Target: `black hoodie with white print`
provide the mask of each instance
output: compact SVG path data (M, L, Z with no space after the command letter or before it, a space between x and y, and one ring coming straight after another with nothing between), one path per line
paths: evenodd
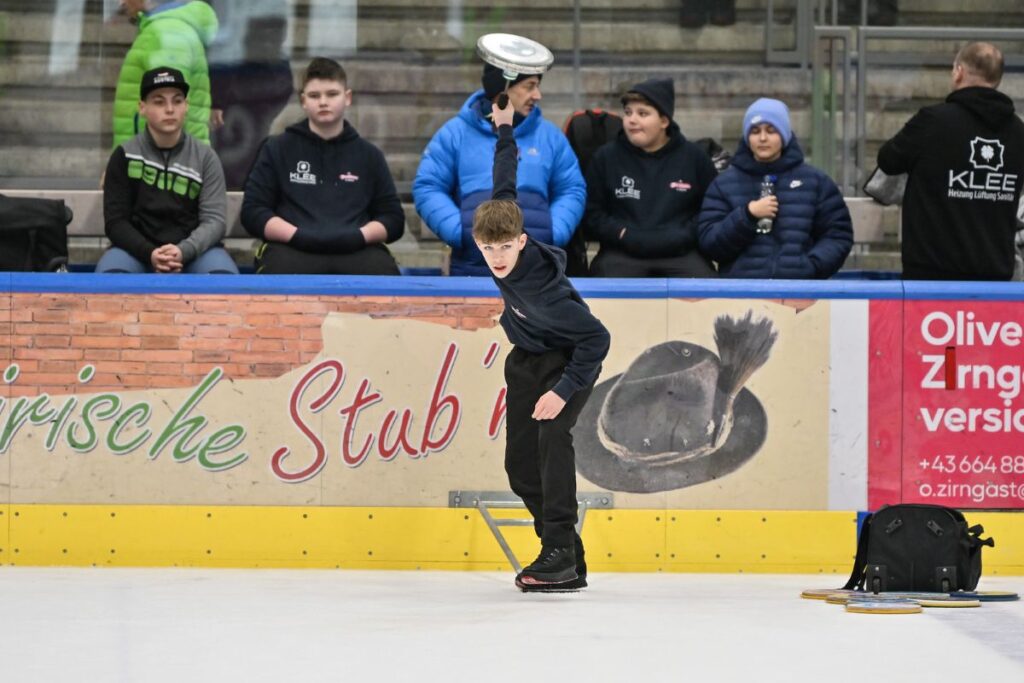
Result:
M903 208L903 279L946 280L1009 280L1013 274L1016 215L1024 181L1024 124L1015 112L1012 100L993 88L972 86L953 91L944 103L923 108L878 152L878 167L887 174L909 173Z

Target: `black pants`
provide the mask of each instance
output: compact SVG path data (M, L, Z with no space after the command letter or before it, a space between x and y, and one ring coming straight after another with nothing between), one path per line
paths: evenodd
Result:
M555 419L539 421L531 417L537 400L557 383L570 357L570 350L534 354L514 346L505 363L506 395L506 440L505 467L512 490L521 497L534 518L535 529L544 546L573 546L577 513L575 456L571 431L591 392L592 387L576 392Z
M640 258L615 249L602 246L599 252L595 257L590 267L590 277L645 278L718 278L717 272L708 260L696 251L691 251L679 256L652 258Z
M311 274L334 275L400 275L400 271L394 259L384 244L372 244L359 251L348 254L322 254L305 252L280 242L264 242L256 250L256 272L262 274Z

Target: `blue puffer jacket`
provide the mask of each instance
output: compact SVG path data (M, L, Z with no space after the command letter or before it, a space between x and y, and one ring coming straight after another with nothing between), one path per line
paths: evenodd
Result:
M417 211L429 229L452 247L451 275L486 275L490 273L471 235L473 213L479 204L491 198L493 165L497 134L485 116L491 106L479 89L464 104L457 117L450 120L436 133L424 151L413 186L413 197ZM586 186L575 155L562 131L543 118L538 106L524 119L518 116L514 132L520 155L517 178L518 202L524 213L525 230L534 240L558 246L566 245L581 220L586 199Z
M823 172L805 163L802 151L794 138L777 161L766 164L756 161L745 141L741 142L729 168L713 181L705 196L698 222L700 251L718 262L721 276L739 278L787 278L798 279L829 278L840 269L853 244L852 221L843 197L834 182ZM748 203L759 198L762 179L768 174L777 176L775 191L778 198L779 211L770 234L760 234L755 231L756 221L747 210Z

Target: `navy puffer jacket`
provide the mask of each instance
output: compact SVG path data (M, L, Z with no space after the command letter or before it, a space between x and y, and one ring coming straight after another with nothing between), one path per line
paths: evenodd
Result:
M723 277L808 279L829 278L839 270L852 247L853 237L851 217L838 187L825 173L805 163L802 151L794 137L778 160L767 164L756 161L745 141L741 142L729 168L713 181L705 196L698 221L699 249L719 264L719 272ZM775 191L780 206L771 233L761 235L755 231L757 221L747 210L748 203L759 198L761 184L765 175L776 175Z

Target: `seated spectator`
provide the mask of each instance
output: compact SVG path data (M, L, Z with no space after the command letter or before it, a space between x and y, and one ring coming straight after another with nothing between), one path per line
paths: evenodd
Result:
M400 275L398 265L385 245L403 236L405 218L390 170L380 149L362 138L344 117L352 97L343 67L335 60L319 57L312 59L304 74L299 100L308 117L265 141L246 182L241 213L242 226L252 235L263 240L256 253L257 272L267 274Z
M697 219L704 194L716 175L715 167L705 152L685 138L672 118L674 111L674 87L672 79L651 79L633 86L623 97L623 129L616 139L599 148L589 166L587 175L588 195L585 222L587 233L600 242L600 249L591 266L591 275L597 277L716 277L717 273L709 260L697 251Z
M748 108L743 121L744 135L728 169L716 178L707 192L699 219L700 249L716 261L722 276L752 278L829 278L840 269L852 247L853 237L851 217L839 189L825 173L805 163L803 154L792 132L787 106L778 100L761 98ZM762 196L762 186L767 182L774 186L774 195Z
M447 121L431 140L425 150L413 186L415 205L426 226L452 248L450 275L489 276L490 272L472 237L472 217L477 206L492 195L492 162L498 137L490 118L493 101L507 88L501 69L486 64L482 77L483 88L469 96L456 117ZM517 202L524 212L525 230L531 239L561 247L567 245L582 217L586 196L586 187L575 155L561 130L543 118L537 102L541 99L540 76L523 74L508 86L507 92L515 110L514 134L521 156L518 169Z
M189 87L182 73L175 69L162 67L146 72L141 79L139 112L146 124L142 132L117 147L111 155L105 174L104 197L105 231L113 246L101 256L96 272L143 273L239 273L235 263L219 243L225 234L226 192L221 164L212 150L183 131L187 111Z

